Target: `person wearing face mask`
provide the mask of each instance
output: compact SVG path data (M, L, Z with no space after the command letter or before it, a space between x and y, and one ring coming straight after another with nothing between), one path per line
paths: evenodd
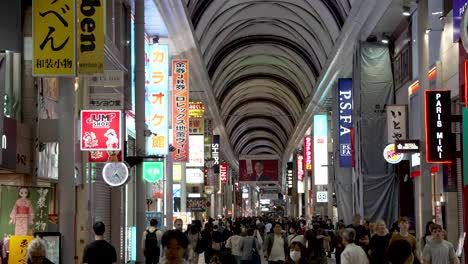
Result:
M288 236L288 243L290 244L293 242L299 242L305 245L305 239L303 235L299 235L297 231L298 228L297 227L295 224L291 224L289 228L289 232L290 234Z
M305 264L307 263L305 255L306 255L306 250L303 244L299 242L295 241L296 242L292 242L289 248L289 254L285 264Z

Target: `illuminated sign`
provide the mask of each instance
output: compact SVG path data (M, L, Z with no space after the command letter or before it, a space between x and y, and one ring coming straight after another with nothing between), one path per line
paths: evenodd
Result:
M404 157L404 154L396 152L396 149L394 144L390 144L386 146L383 152L383 156L385 160L389 163L394 164L396 164L402 161Z
M313 130L314 156L314 185L328 185L328 122L326 114L318 114L314 116Z
M146 83L147 88L145 104L146 121L148 128L152 133L149 137L146 138L146 151L148 155L163 155L168 154L169 140L169 95L168 91L169 67L169 52L168 45L157 44L157 45L149 45L149 54L147 54L149 60L146 74L148 80Z
M432 90L425 91L426 139L426 159L428 163L450 163L451 161L451 98L450 91Z
M289 196L292 195L293 189L293 164L292 162L288 162L287 165L287 178L288 194Z
M204 174L202 169L196 168L187 168L186 171L186 182L189 184L203 184L204 182Z
M81 151L97 151L99 150L104 151L120 150L122 147L121 119L122 111L104 110L81 110Z
M189 138L189 145L190 149L189 156L189 162L187 163L187 167L204 167L204 136L202 135L190 135Z
M143 179L148 182L153 183L155 183L163 179L164 171L164 163L160 161L155 161L157 162L152 161L154 162L143 162Z
M339 161L340 167L352 167L352 153L351 136L352 126L353 128L352 111L353 102L352 95L352 79L338 79L338 97L339 119L339 146L340 150L339 157Z
M304 193L304 171L303 167L304 163L303 159L304 160L302 155L297 155L296 159L297 161L297 167L298 189L298 193Z
M328 202L328 192L324 191L318 191L317 194L317 202L320 203L324 203Z
M219 173L220 157L219 159L220 140L220 136L218 135L213 135L213 140L211 148L211 156L214 162L213 163L213 167L214 173Z
M226 162L222 162L224 163L221 163L220 168L220 177L221 183L228 183L228 164Z
M203 117L204 113L204 106L202 102L190 102L189 105L189 116L192 117Z
M310 136L306 136L304 139L304 153L305 167L307 171L311 171L312 169L312 139Z
M173 60L172 63L173 85L172 108L172 115L173 141L173 145L175 149L173 153L173 162L187 162L189 158L189 139L188 141L189 131L189 60Z

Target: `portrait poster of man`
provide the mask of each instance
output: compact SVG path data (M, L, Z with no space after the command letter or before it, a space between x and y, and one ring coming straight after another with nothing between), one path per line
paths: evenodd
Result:
M0 227L3 233L11 235L31 235L35 232L42 232L46 231L48 221L49 207L51 196L51 189L46 187L33 187L11 186L1 186L0 189L1 194L0 221Z
M278 160L251 160L247 159L245 160L239 160L239 181L244 182L278 182Z

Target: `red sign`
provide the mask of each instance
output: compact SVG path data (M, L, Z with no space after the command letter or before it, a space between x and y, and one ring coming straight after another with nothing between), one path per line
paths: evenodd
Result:
M298 181L304 181L304 169L303 171L304 160L302 155L297 155L297 171Z
M173 153L173 162L187 162L189 155L189 140L188 142L189 129L189 60L173 60L172 62L173 84L172 112L173 144L175 149Z
M88 162L93 163L98 163L117 162L121 162L122 160L122 152L120 151L92 151L88 152Z
M121 150L122 146L121 123L121 111L115 110L81 110L81 151L98 151Z
M307 171L311 171L312 169L312 138L309 136L308 136L304 138L304 152L305 168Z
M225 162L220 164L220 179L222 183L228 183L228 164Z

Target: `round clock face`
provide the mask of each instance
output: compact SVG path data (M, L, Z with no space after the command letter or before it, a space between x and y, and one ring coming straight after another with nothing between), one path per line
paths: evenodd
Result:
M108 163L104 166L103 171L103 178L106 183L111 186L116 187L120 186L126 183L129 177L129 170L126 164L122 162L117 162L113 163Z

